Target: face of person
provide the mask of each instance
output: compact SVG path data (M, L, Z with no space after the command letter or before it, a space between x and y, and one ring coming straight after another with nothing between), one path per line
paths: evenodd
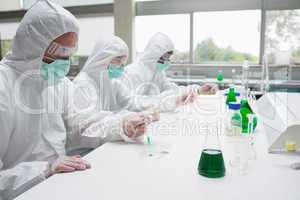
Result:
M166 61L170 61L171 56L173 55L173 51L169 51L171 52L166 52L165 54L161 56L158 62L159 63L164 63Z
M54 60L59 59L68 59L76 52L76 48L78 39L77 34L72 32L70 32L64 34L52 41L46 50L43 57L43 62L48 63L48 64L53 62Z
M126 61L126 58L128 57L124 56L119 56L115 58L111 61L111 65L112 64L119 66L124 66Z

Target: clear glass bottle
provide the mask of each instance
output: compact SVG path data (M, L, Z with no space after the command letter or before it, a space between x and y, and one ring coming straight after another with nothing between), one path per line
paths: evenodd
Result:
M240 104L236 102L230 102L228 106L229 110L228 115L227 113L226 124L226 135L231 136L237 136L241 135L242 131L242 117L240 113Z
M247 98L248 94L247 95L248 91L248 83L249 67L249 61L247 60L245 60L242 67L242 85L243 93L242 98Z
M232 69L232 80L231 85L233 88L236 84L236 69Z

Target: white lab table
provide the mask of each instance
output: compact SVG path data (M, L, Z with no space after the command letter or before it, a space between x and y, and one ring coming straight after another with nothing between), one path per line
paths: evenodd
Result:
M300 157L293 155L276 155L267 153L268 142L261 127L258 127L255 137L255 147L258 155L256 161L251 164L248 173L242 175L234 168L230 166L229 161L232 156L232 147L229 136L224 136L223 125L224 108L223 103L218 96L200 97L197 103L180 108L178 112L167 114L162 114L161 120L148 128L154 134L152 147L139 144L107 143L92 152L85 157L93 167L89 170L66 174L58 174L41 183L17 198L17 200L33 200L37 199L50 200L58 199L83 200L101 199L106 200L118 200L122 199L139 200L169 199L178 200L186 199L191 200L252 200L257 199L270 200L300 200L300 171L296 171L290 168L290 164L296 161L300 161ZM208 126L210 131L217 131L216 126L220 127L221 142L226 166L226 177L219 179L209 179L198 175L197 167L203 145L204 138ZM148 156L149 152L154 152L154 156Z

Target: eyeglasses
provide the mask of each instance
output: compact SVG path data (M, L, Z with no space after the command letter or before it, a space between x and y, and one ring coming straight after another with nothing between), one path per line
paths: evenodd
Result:
M55 57L68 57L72 55L76 52L78 47L77 45L74 47L69 47L63 46L55 42L52 42L47 51L48 54Z

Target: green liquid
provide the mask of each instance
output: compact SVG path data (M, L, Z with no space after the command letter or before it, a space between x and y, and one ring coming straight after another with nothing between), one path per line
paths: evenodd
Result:
M230 88L229 91L229 93L227 95L226 103L228 106L229 102L236 102L237 101L236 96L236 94L234 88Z
M241 102L241 107L240 111L242 118L242 132L244 133L248 133L248 119L247 115L250 114L254 114L254 113L251 108L250 105L249 105L247 100L243 99ZM257 125L257 117L255 116L253 120L253 128L255 131L255 129Z
M202 152L198 166L198 173L203 176L205 177L212 178L220 178L225 176L225 166L222 152L221 150L211 149L204 149Z

